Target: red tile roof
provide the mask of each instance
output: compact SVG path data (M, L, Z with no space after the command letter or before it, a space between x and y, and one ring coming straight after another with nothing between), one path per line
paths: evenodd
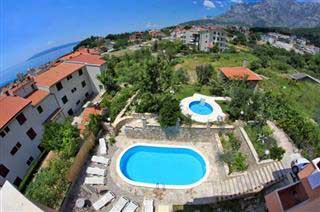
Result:
M28 96L27 95L26 99L31 101L32 105L35 106L38 104L49 95L49 92L48 92L41 90L37 90L35 91Z
M1 96L0 97L0 129L4 127L11 119L21 111L29 104L32 102L30 101L18 96L9 96L3 95Z
M69 75L80 69L85 66L82 64L68 64L62 63L55 67L51 68L47 71L35 77L35 81L37 84L38 85L43 86L50 87L54 85L65 78Z
M263 79L260 76L249 69L244 67L222 67L224 68L220 68L220 70L228 79L233 80L240 80L245 78L246 76L248 81L259 81Z
M69 61L82 63L89 64L100 65L98 66L105 64L106 62L107 61L103 60L101 56L97 55L86 54L82 54L80 55L79 55L68 60Z

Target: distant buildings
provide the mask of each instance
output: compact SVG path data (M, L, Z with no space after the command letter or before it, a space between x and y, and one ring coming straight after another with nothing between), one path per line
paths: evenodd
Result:
M0 163L0 186L7 180L18 186L22 180L28 168L33 161L37 159L41 152L40 144L43 132L43 125L48 122L53 121L59 122L79 111L84 103L93 95L95 95L104 90L103 86L97 79L97 75L101 73L105 67L105 62L99 55L88 53L75 52L60 58L59 62L53 67L33 77L29 76L23 81L3 90L0 99L0 148L1 152Z
M185 44L198 50L206 52L215 47L222 51L223 50L227 47L227 43L226 40L227 34L224 30L224 28L215 26L209 27L196 27L194 26L189 29L186 29L178 27L174 29L171 33L171 39L174 40L179 39Z
M261 39L266 42L271 44L273 46L280 48L287 49L285 50L290 51L292 50L298 53L303 54L316 54L320 52L320 48L313 45L309 45L307 40L302 38L298 38L295 36L290 36L277 33L269 33L261 36Z

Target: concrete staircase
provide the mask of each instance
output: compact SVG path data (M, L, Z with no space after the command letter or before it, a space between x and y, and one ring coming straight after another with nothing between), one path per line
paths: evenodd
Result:
M213 189L213 196L217 197L217 201L222 200L232 199L238 196L246 194L253 193L257 192L261 190L265 187L275 183L279 182L285 178L287 173L281 162L275 161L260 166L255 170L234 176L229 176L225 179L217 182L213 182L213 186L216 186Z

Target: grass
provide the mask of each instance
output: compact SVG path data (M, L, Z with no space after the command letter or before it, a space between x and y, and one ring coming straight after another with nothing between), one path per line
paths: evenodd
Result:
M176 93L176 98L179 100L181 100L187 97L191 96L195 93L199 93L205 95L210 95L209 87L207 86L188 85L187 85L182 85L178 90Z

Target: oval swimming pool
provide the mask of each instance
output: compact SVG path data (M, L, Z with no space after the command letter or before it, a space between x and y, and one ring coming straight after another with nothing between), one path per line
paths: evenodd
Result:
M213 109L211 105L205 102L198 101L194 101L189 104L189 106L190 110L195 113L201 115L208 115L212 113L213 111Z
M174 189L182 189L191 188L200 184L204 180L207 175L207 163L204 157L198 151L188 147L187 147L141 144L137 144L128 148L120 155L117 166L117 170L122 179L128 183L139 186L152 187L162 187Z

